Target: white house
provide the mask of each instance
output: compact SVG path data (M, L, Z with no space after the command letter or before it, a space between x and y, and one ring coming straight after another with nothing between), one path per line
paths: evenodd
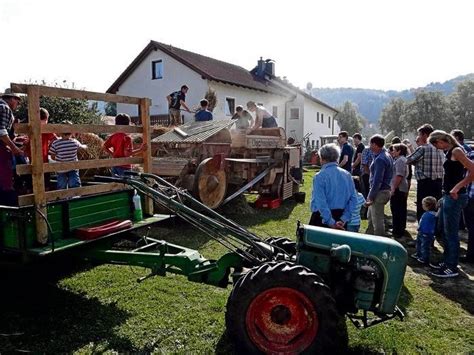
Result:
M245 106L248 101L253 101L266 107L277 119L279 126L284 127L288 137L292 137L301 142L305 136L313 146L320 147L320 136L337 134L339 130L335 117L338 111L325 103L316 99L287 82L275 76L275 66L272 61L259 59L257 66L250 71L238 66L151 40L150 42L110 87L106 92L131 96L148 97L153 101L150 110L153 121L167 122L168 110L166 96L179 89L184 84L190 88L186 96L186 102L189 107L198 109L199 103L209 89L215 90L217 98L217 104L213 111L214 119L228 119L232 116L237 105ZM135 106L119 104L116 110L135 116L139 116ZM183 111L184 122L193 120L193 115Z

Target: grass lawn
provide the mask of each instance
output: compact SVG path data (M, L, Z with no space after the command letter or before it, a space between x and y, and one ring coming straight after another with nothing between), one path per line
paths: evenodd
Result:
M229 290L189 282L182 276L155 277L138 284L136 279L147 274L146 270L136 267L103 265L97 266L82 263L71 266L68 260L52 261L48 268L37 267L19 271L1 269L0 324L0 353L18 351L57 353L138 352L207 353L211 352L230 353L232 348L225 334L224 312ZM348 321L351 353L474 353L474 294L473 269L465 268L461 278L453 280L438 280L430 278L426 269L410 264L399 304L406 314L405 322L395 320L364 330L358 330ZM231 216L238 222L263 236L272 235L294 237L297 220L308 222L312 172L305 174L306 203L300 205L288 200L278 210L261 210L253 214ZM207 258L217 258L225 251L219 244L189 227L177 225L172 228L155 228L152 235L180 244L199 249ZM408 226L413 233L414 225Z

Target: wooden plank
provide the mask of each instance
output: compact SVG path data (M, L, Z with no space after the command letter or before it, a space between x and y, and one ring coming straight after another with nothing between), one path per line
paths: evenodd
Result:
M87 160L83 160L75 162L53 163L48 163L42 164L44 172L48 172L67 171L77 169L87 169L104 167L108 167L132 164L142 164L144 160L142 157L130 157L128 158L116 158ZM16 171L18 175L32 174L32 165L16 165Z
M131 133L143 133L143 128L140 126L129 126L121 125L117 126L113 125L99 125L77 124L72 125L58 124L46 124L41 127L41 132L44 133L114 133L118 132ZM20 123L15 126L15 133L30 134L32 133L28 124Z
M66 190L58 190L45 192L45 197L47 202L56 201L54 200L69 198L76 196L84 196L94 194L127 189L127 185L119 183L107 183L105 184L101 184L68 189ZM19 202L19 206L26 206L34 204L34 194L30 194L28 195L23 195L18 198Z
M151 136L150 119L149 108L150 110L151 101L146 98L140 100L139 110L140 120L143 127L143 142L146 146L146 150L143 153L143 169L145 173L152 173L153 166L152 155ZM150 197L145 197L145 204L144 209L145 213L149 215L153 215L153 201Z
M120 103L127 104L134 104L136 105L140 104L140 98L134 97L111 94L107 94L82 90L78 90L61 88L45 86L24 84L12 83L11 88L13 92L22 93L27 93L29 87L33 87L38 88L40 96L72 98L76 99L95 100L99 101Z
M32 164L31 168L33 193L33 200L36 210L35 216L37 240L40 244L46 244L48 239L48 229L46 221L43 217L47 215L45 190L43 157L42 154L42 141L40 117L40 100L39 89L36 87L27 87L28 102L29 122L31 133L31 150Z

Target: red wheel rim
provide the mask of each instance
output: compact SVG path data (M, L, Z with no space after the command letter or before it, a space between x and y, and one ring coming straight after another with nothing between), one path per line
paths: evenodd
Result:
M248 335L254 344L262 351L268 353L299 353L305 350L315 339L318 329L319 322L316 311L311 301L301 292L294 289L283 287L277 287L266 290L253 299L249 306L246 316L246 326Z

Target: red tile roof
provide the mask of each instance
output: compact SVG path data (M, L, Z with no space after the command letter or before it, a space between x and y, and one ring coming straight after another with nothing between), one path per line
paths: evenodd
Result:
M144 59L154 50L161 50L175 59L198 73L205 79L222 82L224 83L281 95L287 95L290 93L274 85L269 81L263 80L252 74L247 70L239 66L228 63L175 47L154 41L151 41L144 49L109 88L106 93L116 93L120 86Z

